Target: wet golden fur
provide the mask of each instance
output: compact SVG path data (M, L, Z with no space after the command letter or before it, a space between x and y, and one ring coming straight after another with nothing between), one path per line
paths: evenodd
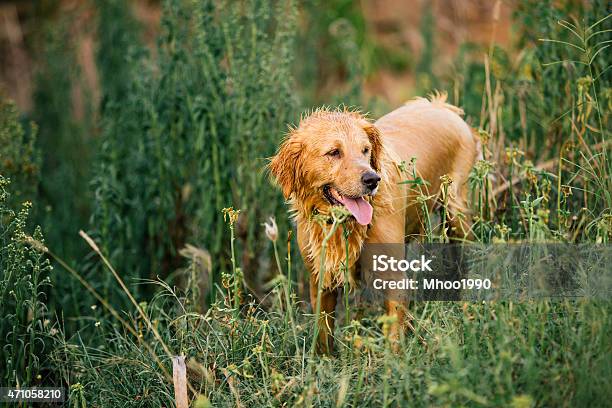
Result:
M355 188L350 181L359 180L358 171L365 166L351 166L352 172L330 172L327 167L327 159L316 162L317 156L322 156L331 146L325 144L325 140L333 133L344 134L357 139L361 136L361 141L367 141L372 150L370 159L368 163L372 169L378 172L388 168L388 164L381 164L386 156L382 152L382 144L378 130L359 113L355 111L318 109L301 120L299 126L292 130L281 148L270 164L270 170L282 188L285 198L288 199L292 214L298 226L298 243L305 262L313 275L318 275L322 241L328 227L314 221L314 215L330 216L330 205L321 194L321 187L331 181L345 186L345 192ZM341 271L342 263L346 261L345 243L340 230L329 239L325 260L324 288L338 287L344 283L344 275ZM358 257L367 234L367 226L359 225L352 217L344 225L350 231L349 242L349 262L352 266ZM385 201L386 194L380 194L369 200L380 211L389 206ZM331 178L321 177L323 173L328 173Z
M412 170L400 172L400 163L410 163L412 158L416 158L416 173L430 184L424 193L432 197L427 203L430 209L435 205L440 189L440 177L446 175L453 180L450 186L450 224L455 234L464 237L470 234L470 225L467 213L467 181L469 172L477 158L478 146L471 128L461 119L462 110L446 102L446 95L436 94L428 99L418 98L387 114L373 124L367 120L357 111L318 109L303 118L297 127L291 130L269 165L270 172L282 189L297 224L298 244L305 262L311 273L311 290L318 277L322 242L328 226L314 221L313 214L329 215L331 206L322 193L324 185L332 184L343 194L355 196L360 194L360 176L368 169L376 171L382 177L376 196L367 198L373 207L373 217L369 226L362 226L352 217L344 224L349 230L349 265L353 271L364 243L404 243L406 239L422 234L423 217L416 199L420 192L400 182L411 178ZM341 227L329 240L325 259L323 287L329 293L323 304L333 314L335 290L344 283L343 264L346 259L345 245ZM335 147L342 151L342 156L330 158L327 152Z

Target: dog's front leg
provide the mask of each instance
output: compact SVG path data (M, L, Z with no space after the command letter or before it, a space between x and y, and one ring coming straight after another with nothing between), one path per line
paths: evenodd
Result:
M326 289L321 290L320 308L320 312L318 320L318 329L317 352L321 354L330 354L333 350L334 315L337 301L338 291L337 289L332 290ZM310 284L310 297L313 310L316 314L316 308L318 293L318 281L315 276L311 275Z
M388 244L380 248L387 256L402 260L404 253L404 233L405 213L401 210L376 219L369 233L367 243L370 244ZM398 347L401 334L412 325L406 319L408 315L408 300L405 291L387 289L383 292L386 315L392 318L386 333L394 348ZM403 273L387 272L383 274L377 274L378 277L391 280L399 280L403 278ZM402 208L401 201L395 204L398 208ZM396 196L403 197L399 192Z
M410 327L411 323L406 320L407 316L407 312L406 307L407 303L403 301L390 299L391 295L385 293L385 299L384 303L387 316L394 318L394 321L390 325L389 331L387 335L394 348L398 347L401 334L405 332L407 326Z

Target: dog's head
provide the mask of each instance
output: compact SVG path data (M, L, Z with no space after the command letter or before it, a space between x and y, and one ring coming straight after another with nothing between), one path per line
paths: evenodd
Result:
M380 180L380 165L382 145L380 135L376 127L357 112L318 110L302 120L296 129L292 129L269 164L271 173L281 187L286 200L291 197L314 208L321 209L335 205L344 205L361 225L370 224L373 211L367 197L376 194Z

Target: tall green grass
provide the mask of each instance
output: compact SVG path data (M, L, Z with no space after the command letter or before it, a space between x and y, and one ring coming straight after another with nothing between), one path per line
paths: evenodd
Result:
M15 386L28 387L42 384L44 371L48 368L47 354L49 345L46 336L49 332L50 319L48 319L45 294L51 282L50 277L51 266L42 249L44 242L41 230L38 226L31 232L27 224L32 204L28 201L24 202L18 211L12 209L9 191L10 181L0 175L0 269L1 273L0 286L0 336L2 343L0 350L0 377L3 384L11 384ZM36 241L37 245L32 245L31 241Z
M524 1L517 8L515 19L522 23L518 38L519 50L513 55L493 44L486 50L464 47L464 53L484 52L475 59L465 59L465 54L460 52L456 72L449 90L466 112L473 125L480 129L485 161L477 164L471 178L472 187L477 193L476 204L478 215L476 227L481 239L491 240L495 234L496 225L505 230L506 239L524 239L531 236L527 226L539 225L547 230L542 237L569 242L584 241L609 242L610 192L612 188L610 180L609 105L610 74L608 61L604 55L610 38L609 29L611 22L603 2L594 2L573 7L571 2L552 3ZM537 224L529 224L526 213L530 213Z
M91 196L88 184L92 177L91 164L97 143L95 136L93 104L84 84L80 67L77 63L77 45L70 35L69 17L61 18L56 25L42 25L37 43L36 51L45 63L37 66L34 84L35 88L32 97L34 106L29 116L38 126L37 147L45 153L41 155L41 172L46 176L41 178L37 191L37 198L33 212L35 220L42 225L54 225L48 232L48 238L57 243L55 250L65 256L80 257L83 253L73 239L64 239L68 237L75 237L79 229L86 223L91 212Z
M299 307L282 308L283 290L274 290L271 296L278 296L277 306L264 311L254 302L246 303L236 310L233 282L227 281L220 290L219 300L204 314L195 313L192 306L166 284L150 302L140 305L147 318L133 313L128 324L139 331L131 334L114 327L113 320L101 320L95 324L104 339L103 345L95 348L63 346L56 349L53 360L65 371L73 374L86 400L93 405L152 406L172 404L172 387L152 359L152 352L169 366L170 361L162 346L167 345L173 354L187 356L188 380L194 391L193 399L204 406L288 405L293 406L429 406L433 405L500 406L603 406L609 397L606 385L611 373L607 359L612 347L607 336L611 323L609 302L586 301L491 302L482 304L434 302L416 304L411 311L415 317L416 332L427 339L427 346L416 336L406 336L397 352L392 351L384 335L385 323L378 324L372 311L365 318L340 327L335 334L337 351L333 358L310 353L315 333L312 316L301 313ZM152 350L143 350L142 342L153 345ZM156 331L149 329L145 321L152 321ZM297 321L287 317L296 311Z
M137 279L166 277L183 265L179 250L189 243L202 247L212 254L213 272L210 283L216 282L222 272L229 272L228 251L223 243L227 237L220 212L221 208L232 205L242 208L236 234L245 273L257 280L257 272L270 266L261 264L257 255L270 247L261 237L260 222L281 209L278 193L269 188L263 169L266 157L272 155L288 121L292 118L296 101L291 89L292 42L295 10L291 2L198 2L169 1L165 3L156 59L150 58L141 45L122 42L124 61L117 60L106 79L107 89L102 113L103 143L94 179L95 198L91 229L113 262L123 267L131 284ZM110 12L102 12L100 32L112 21L116 37L127 27L119 27ZM99 55L100 60L116 46L113 40L101 44ZM113 67L122 64L125 75L116 78ZM118 3L101 2L100 8L121 7ZM105 291L114 296L110 281Z

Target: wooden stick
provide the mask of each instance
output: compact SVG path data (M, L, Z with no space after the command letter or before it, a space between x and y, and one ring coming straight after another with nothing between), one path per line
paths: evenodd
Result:
M185 356L180 356L175 356L172 358L173 368L173 380L176 404L176 408L189 408L187 389L186 369L185 362Z

